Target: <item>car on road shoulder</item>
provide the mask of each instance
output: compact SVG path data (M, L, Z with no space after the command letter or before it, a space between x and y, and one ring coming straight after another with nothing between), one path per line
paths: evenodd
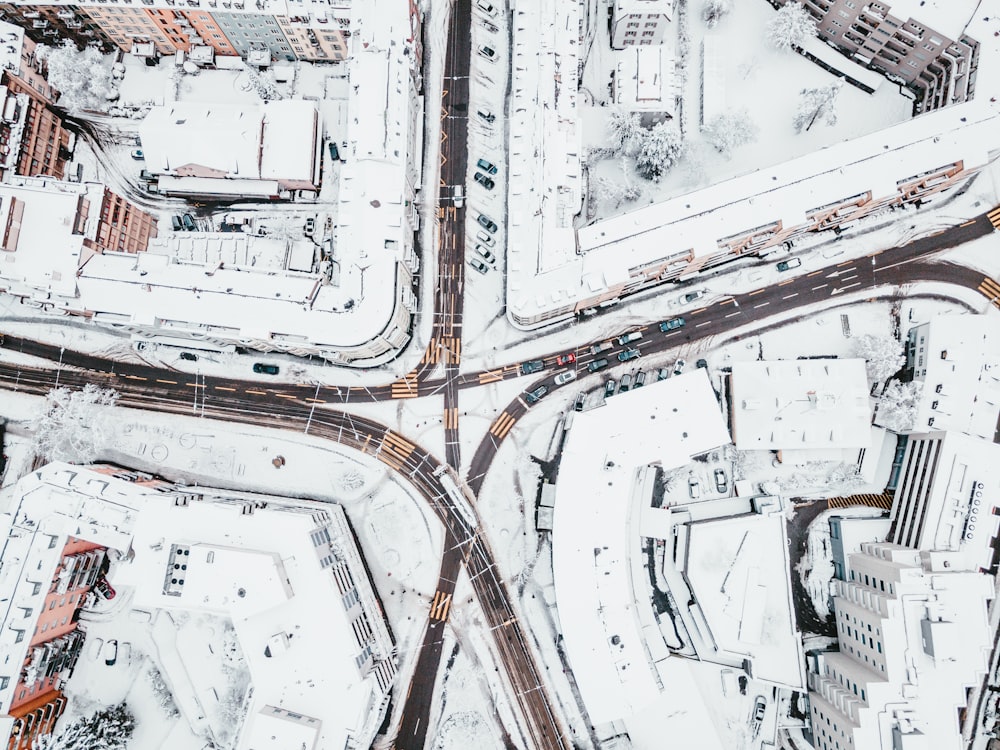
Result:
M496 166L492 163L484 159L480 158L477 162L477 168L478 168L491 175L496 175L498 170Z
M673 370L673 375L680 375L683 371L686 364L686 360L682 359L678 359L675 364Z
M476 257L474 257L469 259L469 265L475 270L481 274L485 274L489 271L489 266L482 260Z
M700 483L697 478L693 476L689 478L688 487L689 494L692 499L697 499L700 495Z
M544 384L536 388L525 396L525 400L530 404L537 403L543 396L547 394L548 389Z
M475 247L475 252L488 262L491 263L495 263L496 258L494 254L487 248L482 245L478 244Z
M252 368L254 373L260 374L277 375L279 372L279 366L263 363L254 363Z
M486 232L481 230L477 231L475 236L476 240L488 247L493 248L495 245L495 238Z
M496 61L496 52L491 47L484 45L480 45L477 50L478 54L482 57L490 61Z
M189 231L194 231L198 228L192 216L189 212L182 215L182 222L185 229Z
M522 363L520 367L521 373L523 375L533 374L542 371L544 368L544 362L541 360L533 360Z
M724 494L728 489L728 483L726 474L724 470L720 468L716 468L713 475L717 491Z
M497 224L484 214L478 214L477 221L483 228L492 233L496 232L498 228Z
M624 362L640 357L640 350L636 349L627 349L627 350L620 352L617 356L619 362Z
M683 298L684 303L690 303L695 301L699 299L707 294L707 290L699 290L691 292L684 295Z
M666 321L659 323L659 330L664 333L673 330L681 328L685 325L685 320L682 316Z
M795 257L777 263L777 271L783 272L801 266L801 258Z
M603 369L608 366L608 360L603 358L602 359L598 359L588 363L587 368L588 372L595 372Z
M576 361L576 354L574 353L570 352L557 356L556 361L556 366L561 366L565 365L572 364Z
M488 190L492 190L495 185L495 181L480 172L476 171L474 175L474 180Z
M567 370L556 375L554 379L554 385L560 386L577 379L577 374L575 370Z
M606 383L604 392L605 398L607 398L615 394L617 387L617 382L613 379L609 379Z
M138 161L144 160L144 152L140 149L132 149L130 153L131 158Z

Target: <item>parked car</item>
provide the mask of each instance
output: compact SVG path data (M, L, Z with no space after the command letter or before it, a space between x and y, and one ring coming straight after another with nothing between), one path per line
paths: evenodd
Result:
M617 357L619 362L625 362L639 357L641 352L637 349L627 349L627 350L620 352Z
M491 248L495 247L495 238L486 232L479 229L476 234L476 240L485 245Z
M606 383L604 392L605 398L607 398L615 394L617 387L617 382L613 379L609 379Z
M491 111L487 110L477 110L477 116L486 122L492 124L495 120L495 115Z
M198 228L192 216L189 212L182 215L182 222L185 229L189 231L194 231Z
M728 483L726 474L724 470L720 468L716 468L714 471L714 479L717 491L721 493L727 492L728 488Z
M495 181L480 172L477 171L474 175L474 180L488 190L492 190L495 185Z
M175 215L171 217L171 223L173 231L180 231L184 229L183 224L180 216Z
M329 152L331 159L335 161L339 160L339 150L337 144L331 141L329 144Z
M685 319L682 317L677 317L668 321L660 322L659 327L660 331L665 333L683 327L685 324Z
M657 376L657 380L660 381L664 380L668 378L670 374L669 368L659 368Z
M801 266L801 258L795 257L777 263L777 270L783 272Z
M689 494L692 499L697 499L700 495L700 483L698 479L694 477L689 477L688 488Z
M484 0L477 0L476 4L477 8L491 17L496 17L497 11L493 4Z
M483 27L488 31L492 33L496 33L500 30L496 25L489 21L484 19L482 22Z
M315 232L316 221L314 217L308 217L305 222L303 230L306 237L312 237Z
M479 214L477 218L477 222L484 228L488 231L492 233L496 232L498 228L497 224L484 214Z
M544 362L541 360L533 360L522 363L520 367L521 373L523 375L533 374L542 371L544 368Z
M180 353L179 359L189 361L198 361L198 356L190 352L185 351Z
M477 50L478 54L484 58L490 61L496 61L496 52L492 48L485 45L480 45Z
M696 363L696 367L698 368L707 369L708 365L707 360L703 359L698 359Z
M603 358L602 359L598 359L588 363L587 368L588 372L592 373L603 369L608 366L608 360Z
M642 333L638 331L635 331L630 333L622 335L618 337L617 341L619 345L625 345L634 341L638 340L642 338Z
M144 152L140 149L132 149L130 153L131 158L139 161L144 160Z
M632 377L630 373L626 373L621 377L619 387L619 392L627 392L631 384Z
M480 158L477 162L477 168L478 168L491 175L497 174L497 167L492 163L484 159Z
M673 370L673 375L678 375L682 373L686 364L686 360L682 359L678 359L675 364Z
M577 374L575 370L566 370L556 375L554 379L554 383L556 386L560 386L577 379Z
M766 699L762 696L756 696L750 727L752 734L756 737L760 730L762 722L766 712Z
M608 341L593 345L592 345L589 350L592 355L596 355L613 348L613 344L609 341Z
M561 366L575 363L576 359L576 354L571 352L557 356L556 361L556 366Z
M105 664L108 666L112 666L117 662L118 648L118 643L117 639L112 639L107 642L104 648L104 652Z
M279 372L279 367L275 365L260 363L254 363L252 368L254 373L260 374L277 375Z
M481 259L476 257L469 258L469 264L473 269L482 274L486 274L489 270L489 266Z
M495 263L496 258L494 254L487 248L482 245L478 244L475 247L475 252L488 262L491 263Z
M634 384L633 389L642 387L645 383L646 375L645 371L641 371L636 375Z
M116 595L116 591L107 580L106 578L102 577L95 582L93 589L96 593L105 599L109 600L114 599Z
M704 296L707 292L707 290L696 290L698 291L689 292L683 296L683 301L686 303L690 303L699 299Z
M104 644L104 639L94 637L88 649L88 656L95 661L100 658Z
M543 396L547 394L548 389L545 385L541 385L526 395L525 400L530 404L537 403Z

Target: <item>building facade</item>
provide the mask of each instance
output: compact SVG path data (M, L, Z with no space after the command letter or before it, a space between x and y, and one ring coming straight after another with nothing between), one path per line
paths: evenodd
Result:
M52 45L63 39L71 40L81 49L90 44L97 44L103 52L109 52L115 48L115 43L102 29L100 23L94 21L83 9L83 5L25 4L8 2L0 4L0 19L16 25L24 29L25 35L35 42Z
M69 151L72 135L64 126L62 118L29 82L13 75L8 71L3 71L0 81L0 91L3 95L3 112L0 121L0 179L12 174L29 176L46 175L59 179L63 178L66 164L71 155Z
M803 0L803 4L818 21L819 36L858 61L919 92L921 98L916 109L924 111L971 98L978 57L978 43L963 33L964 25L969 19L967 10L962 3L944 3L934 0L925 8L911 0L872 2L865 0ZM940 29L934 28L938 23L947 24ZM790 0L775 0L782 5ZM922 20L921 15L929 16L930 20ZM910 17L911 11L919 17Z
M676 0L614 0L611 25L611 44L613 49L623 49L628 46L637 46L658 45L663 43L671 26L671 21L675 14Z
M151 239L157 236L157 219L151 214L138 208L126 199L104 187L101 196L98 218L93 238L88 238L84 245L100 251L111 251L133 253L145 251Z
M282 30L276 16L258 13L239 13L221 11L212 13L215 22L239 57L247 58L253 50L268 49L271 59L290 61L296 59L292 46Z
M991 637L987 615L987 602L994 595L990 578L969 568L962 554L911 550L889 543L864 543L861 552L851 556L849 579L836 581L834 604L838 650L819 655L809 676L810 717L816 750L880 750L911 747L957 750L963 747L958 717L966 702L966 690L976 684L986 671Z

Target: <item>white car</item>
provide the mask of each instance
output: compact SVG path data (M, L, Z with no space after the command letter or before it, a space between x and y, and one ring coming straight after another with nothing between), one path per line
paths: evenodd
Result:
M689 494L692 499L697 499L700 495L700 483L698 479L694 477L690 477L688 485Z
M496 258L494 254L487 248L482 245L477 244L475 248L475 252L479 255L485 260L490 263L495 263Z
M566 370L556 375L554 379L554 385L561 386L576 379L577 375L576 370Z
M483 230L478 230L475 236L476 240L481 243L485 246L492 248L495 246L495 238Z
M477 51L479 55L485 58L490 61L496 61L496 53L494 49L485 45L480 45Z
M492 4L486 0L477 0L476 6L480 10L486 14L491 17L495 17L497 15L497 11L493 4Z

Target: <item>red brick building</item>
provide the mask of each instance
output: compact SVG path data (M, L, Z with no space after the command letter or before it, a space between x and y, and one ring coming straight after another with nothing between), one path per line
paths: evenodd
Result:
M157 235L157 220L150 214L140 209L124 198L104 187L100 208L99 219L94 238L86 240L84 244L92 249L134 253L146 250L149 240Z

